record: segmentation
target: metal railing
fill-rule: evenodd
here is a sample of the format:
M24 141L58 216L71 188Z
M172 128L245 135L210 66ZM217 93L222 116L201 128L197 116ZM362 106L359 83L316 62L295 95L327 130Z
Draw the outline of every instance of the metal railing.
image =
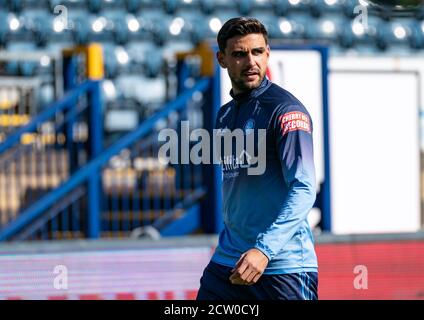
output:
M9 225L20 219L22 213L40 198L49 193L60 185L76 170L86 164L100 146L101 140L94 140L102 130L100 109L101 105L99 95L99 83L95 81L88 81L80 86L68 92L63 99L49 107L44 111L34 117L30 122L14 131L7 138L0 146L0 226L2 231L6 230ZM48 232L55 232L57 228L54 224L48 227Z
M81 131L86 134L85 156L80 156L81 149L73 143L70 148L65 142L61 151L65 153L70 161L67 168L69 175L60 178L54 189L42 194L27 206L20 206L18 210L12 214L1 214L4 219L0 233L0 240L51 239L64 239L130 236L133 231L140 227L152 225L163 229L164 233L173 234L176 230L169 228L169 221L179 221L185 231L194 230L198 227L200 207L198 203L205 193L203 168L199 165L163 165L158 159L158 148L157 133L162 127L178 129L180 121L196 118L210 101L206 98L199 99L199 94L209 91L210 78L202 78L192 88L185 91L133 131L124 136L108 148L103 150L101 131L99 116L99 83L95 81L87 82L68 93L65 98L19 130L0 145L0 160L15 149L22 149L19 143L23 134L36 130L40 124L68 110L69 101L77 101L82 93L89 93L86 116L88 128ZM189 213L190 222L184 219L184 211ZM78 123L76 115L71 113L74 123ZM64 130L72 137L76 133ZM56 130L60 129L60 125L55 125Z

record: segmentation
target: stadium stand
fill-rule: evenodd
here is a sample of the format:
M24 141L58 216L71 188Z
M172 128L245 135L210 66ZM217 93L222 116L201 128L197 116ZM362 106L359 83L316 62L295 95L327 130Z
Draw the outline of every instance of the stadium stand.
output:
M101 85L103 99L102 116L105 146L110 146L126 133L133 131L166 103L173 101L182 91L178 70L177 53L193 50L205 39L213 40L222 23L233 16L250 15L261 19L267 27L272 42L285 44L310 42L330 47L330 53L348 50L379 52L405 52L424 48L424 26L420 9L415 11L413 16L389 18L371 6L366 29L357 21L354 11L359 3L353 0L317 0L310 2L299 0L251 1L168 0L158 1L107 0L39 1L3 1L0 11L0 48L6 53L0 61L2 80L19 77L19 83L13 86L1 85L0 90L2 120L1 137L4 142L14 134L14 130L31 121L61 96L62 92L72 89L81 84L81 66L87 57L78 57L75 63L77 80L65 77L64 84L57 80L62 72L60 58L64 48L75 46L89 46L95 42L101 44L104 61L104 80ZM12 156L17 162L13 164L4 160L4 181L14 181L10 184L2 184L4 199L0 202L3 227L40 196L47 194L90 161L89 151L83 151L90 138L86 116L82 111L74 120L83 115L75 125L76 142L70 143L67 134L66 118L39 122L38 138L24 130L18 140L23 141L27 151L36 139L43 145L27 153L20 151ZM152 156L153 149L140 154L134 151L135 145L130 149L124 149L110 159L110 164L103 169L102 178L104 190L109 200L104 200L103 236L121 236L140 226L145 219L151 222L184 200L186 188L173 189L183 175L177 172L185 168L163 168ZM47 218L50 224L44 233L38 230L38 238L55 238L61 222L66 228L70 219L56 212ZM191 59L185 61L189 68L184 81L193 81L199 77L199 60ZM146 195L134 195L139 188L153 194L160 189L161 199ZM80 110L90 109L88 100L78 96ZM203 113L191 106L190 117L199 117ZM29 52L38 52L32 60L27 58ZM60 138L47 138L53 133L61 133ZM68 229L60 237L73 237ZM27 169L17 163L32 163ZM60 168L52 166L53 162L63 164ZM71 200L65 197L63 206ZM81 202L83 209L88 204ZM53 215L57 221L51 222ZM2 157L6 157L5 148Z
M391 63L384 61L375 68L388 75L418 76L421 87L424 67L416 61L422 59L424 46L424 6L408 9L382 7L365 0L0 0L0 243L0 266L3 276L0 280L0 299L156 299L195 299L200 271L209 260L217 239L202 234L216 234L221 222L218 199L220 175L212 165L166 164L158 155L160 146L158 136L161 129L173 129L181 135L181 121L189 120L190 128L212 129L221 89L214 63L217 33L226 19L243 15L256 17L266 25L272 46L288 48L313 48L322 60L332 57L366 57L365 70L374 63L372 57L395 58L388 71L377 69ZM314 227L322 277L321 292L324 298L423 299L423 234L387 234L358 237L347 235L339 237L325 233L332 230L321 215ZM50 285L51 273L39 273L64 259L82 275L74 279L79 287L62 294ZM376 280L368 292L352 287L352 266L370 265ZM322 211L326 200L322 185L314 208ZM424 197L421 193L420 221L416 220L422 230ZM424 158L421 145L421 192L424 181L423 168ZM339 61L336 69L357 74ZM399 60L412 55L417 59L410 63ZM123 276L121 267L125 262L129 274ZM329 72L323 63L318 72ZM28 275L15 280L17 272ZM89 277L103 280L101 286ZM180 236L201 234L199 238ZM24 263L9 263L14 258ZM320 95L328 88L317 89Z

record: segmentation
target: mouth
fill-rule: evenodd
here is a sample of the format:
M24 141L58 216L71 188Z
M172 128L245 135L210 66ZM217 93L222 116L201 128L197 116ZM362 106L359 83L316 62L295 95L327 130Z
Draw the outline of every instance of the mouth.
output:
M247 71L242 74L247 78L248 81L254 80L258 75L259 77L259 72L255 71Z

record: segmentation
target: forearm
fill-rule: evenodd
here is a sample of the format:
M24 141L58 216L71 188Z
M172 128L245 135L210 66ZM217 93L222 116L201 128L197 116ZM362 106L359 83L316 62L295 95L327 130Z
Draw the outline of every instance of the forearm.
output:
M308 183L296 181L290 190L287 200L282 207L276 220L263 232L258 235L256 240L255 247L260 250L271 260L277 253L281 251L298 230L304 220L307 219L308 214L315 201L316 195L315 187Z

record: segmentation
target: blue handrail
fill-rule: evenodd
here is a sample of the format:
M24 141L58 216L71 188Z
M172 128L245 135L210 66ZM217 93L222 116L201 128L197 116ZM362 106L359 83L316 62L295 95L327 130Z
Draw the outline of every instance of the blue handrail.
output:
M2 230L0 232L0 241L7 240L22 229L29 223L43 214L44 211L62 197L79 185L89 179L93 172L99 169L116 154L150 132L154 127L157 121L167 116L172 112L180 110L184 108L185 104L192 96L196 91L204 92L209 88L210 82L210 78L203 78L197 82L195 86L179 95L177 99L165 105L163 109L155 114L143 123L140 127L126 135L75 172L69 179L54 190L38 200L32 205L26 209L13 221ZM74 94L81 93L81 91L76 92L73 90L68 95L72 94L75 99ZM63 101L56 106L64 108ZM88 89L91 83L86 83L84 88ZM48 116L42 114L43 118ZM54 113L49 110L49 114Z
M93 81L87 81L82 84L76 88L68 92L64 97L64 98L48 107L45 111L36 116L27 124L21 127L10 135L4 142L0 144L0 154L4 152L11 147L16 144L20 142L21 136L26 133L34 131L40 123L46 121L52 117L57 113L65 110L71 106L71 101L75 101L79 96L85 93L94 88L95 82Z

